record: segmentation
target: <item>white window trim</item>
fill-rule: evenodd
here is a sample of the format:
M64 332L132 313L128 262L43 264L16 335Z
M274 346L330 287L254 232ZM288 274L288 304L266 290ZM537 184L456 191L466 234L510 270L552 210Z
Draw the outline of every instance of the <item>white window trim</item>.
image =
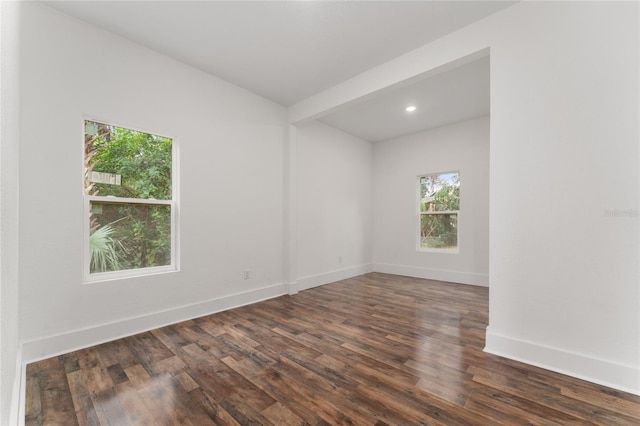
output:
M83 197L83 252L82 283L86 284L123 279L133 278L179 271L179 252L178 248L179 226L178 200L179 196L178 176L179 170L178 142L176 138L153 131L146 130L133 126L117 124L112 121L85 115L81 121L81 147L82 151L81 186ZM112 196L90 196L85 193L84 180L85 171L84 164L84 158L85 147L84 142L85 128L84 123L88 120L168 138L172 140L172 184L171 193L173 198L169 200L149 199L123 198ZM90 249L89 244L90 232L89 215L92 201L114 203L164 205L171 205L171 264L162 266L131 269L117 271L90 273Z
M457 173L460 178L461 174L459 170L453 170L449 171L421 174L417 176L417 193L416 198L417 202L416 229L416 252L447 254L460 254L461 238L460 226L461 208L458 210L453 210L430 212L421 212L421 179L428 176L439 175L453 173ZM421 242L421 221L422 215L441 215L444 214L457 214L457 245L455 249L437 248L423 248ZM460 202L462 205L462 196L460 196Z

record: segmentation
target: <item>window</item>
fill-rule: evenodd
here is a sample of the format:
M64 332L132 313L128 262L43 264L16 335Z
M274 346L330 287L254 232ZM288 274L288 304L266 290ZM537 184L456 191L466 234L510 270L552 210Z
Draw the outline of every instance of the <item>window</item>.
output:
M85 208L85 278L89 280L113 278L165 271L175 269L175 227L176 219L174 182L173 139L90 120L84 120L84 178Z
M458 251L458 222L460 199L460 181L458 172L446 172L448 173L432 174L419 177L419 242L418 249L428 251Z

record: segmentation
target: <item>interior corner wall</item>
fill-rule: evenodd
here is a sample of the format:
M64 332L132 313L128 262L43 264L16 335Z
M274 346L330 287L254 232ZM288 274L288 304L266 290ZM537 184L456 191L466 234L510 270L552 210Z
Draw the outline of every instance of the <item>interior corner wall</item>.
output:
M317 121L297 126L297 247L298 286L300 290L331 282L371 271L372 173L372 146L370 142L355 137Z
M283 146L286 109L270 101L107 32L60 13L41 3L25 2L21 22L21 109L19 262L20 286L20 334L26 362L137 332L285 293L282 276L283 222ZM83 161L82 122L84 114L121 125L174 137L179 151L179 242L180 270L176 272L87 284L82 283L83 241ZM244 269L251 269L250 279L244 280Z
M17 421L20 399L17 391L21 374L18 329L18 234L17 230L18 216L18 146L20 137L19 54L19 25L21 4L17 2L0 2L0 424L12 424Z
M374 206L373 247L374 270L394 274L477 285L488 286L489 280L489 117L487 116L434 129L374 144ZM443 253L418 251L418 216L417 212L418 176L457 170L460 174L461 202L458 220L459 253Z

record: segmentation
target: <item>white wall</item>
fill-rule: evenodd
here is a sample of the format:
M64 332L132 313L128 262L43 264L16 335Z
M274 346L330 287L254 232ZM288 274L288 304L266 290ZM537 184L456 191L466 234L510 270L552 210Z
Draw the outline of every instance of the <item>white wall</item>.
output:
M374 270L388 273L488 286L489 272L489 117L483 117L414 134L396 139L374 143L374 239ZM418 218L417 213L417 176L459 170L461 185L461 203L458 221L459 234L458 239L459 253L442 253L417 251Z
M22 23L22 137L20 145L20 337L24 343L25 360L45 356L183 319L285 293L282 281L282 205L284 109L278 105L111 34L63 15L41 4L26 3ZM180 272L91 284L82 284L83 232L82 185L82 114L174 137L179 148ZM243 280L244 268L251 269L251 279Z
M490 323L487 339L487 350L538 363L640 393L640 277L638 273L639 243L638 129L638 94L639 64L638 3L596 3L525 5L506 14L510 31L492 47L491 240L491 264L492 277ZM607 210L635 210L635 217L607 217Z
M490 48L491 62L490 223L490 319L485 350L533 364L640 394L640 343L639 198L639 19L638 2L521 2L371 70L289 108L291 122L312 118L381 89L411 80L459 58ZM611 215L606 212L619 210L630 214Z
M20 373L18 362L18 233L17 229L18 217L18 142L20 137L19 116L20 107L19 86L20 77L19 66L19 14L20 4L16 2L0 2L0 337L0 424L6 425L14 422L18 413L10 411L17 408L19 400L17 389Z
M296 127L297 161L297 279L299 290L371 271L372 175L372 147L371 143L345 133L330 126L316 121Z

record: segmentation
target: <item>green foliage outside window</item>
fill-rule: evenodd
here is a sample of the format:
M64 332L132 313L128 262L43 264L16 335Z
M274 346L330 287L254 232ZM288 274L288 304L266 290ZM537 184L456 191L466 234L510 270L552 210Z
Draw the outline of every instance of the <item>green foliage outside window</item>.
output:
M123 197L128 198L170 200L172 195L172 139L113 126L109 126L109 133L101 135L93 140L91 148L96 151L91 161L92 171L118 174L122 176L122 185L95 183L96 191L94 195Z
M457 248L458 240L458 213L460 206L460 181L458 173L444 173L420 177L420 247L425 248L448 249Z
M91 273L170 265L171 261L171 205L128 202L116 202L118 198L172 200L172 140L168 138L95 122L87 121L85 125L85 161L86 167L85 190L89 196L104 196L110 199L91 200L90 228ZM119 184L104 183L94 177L96 172L119 176Z

